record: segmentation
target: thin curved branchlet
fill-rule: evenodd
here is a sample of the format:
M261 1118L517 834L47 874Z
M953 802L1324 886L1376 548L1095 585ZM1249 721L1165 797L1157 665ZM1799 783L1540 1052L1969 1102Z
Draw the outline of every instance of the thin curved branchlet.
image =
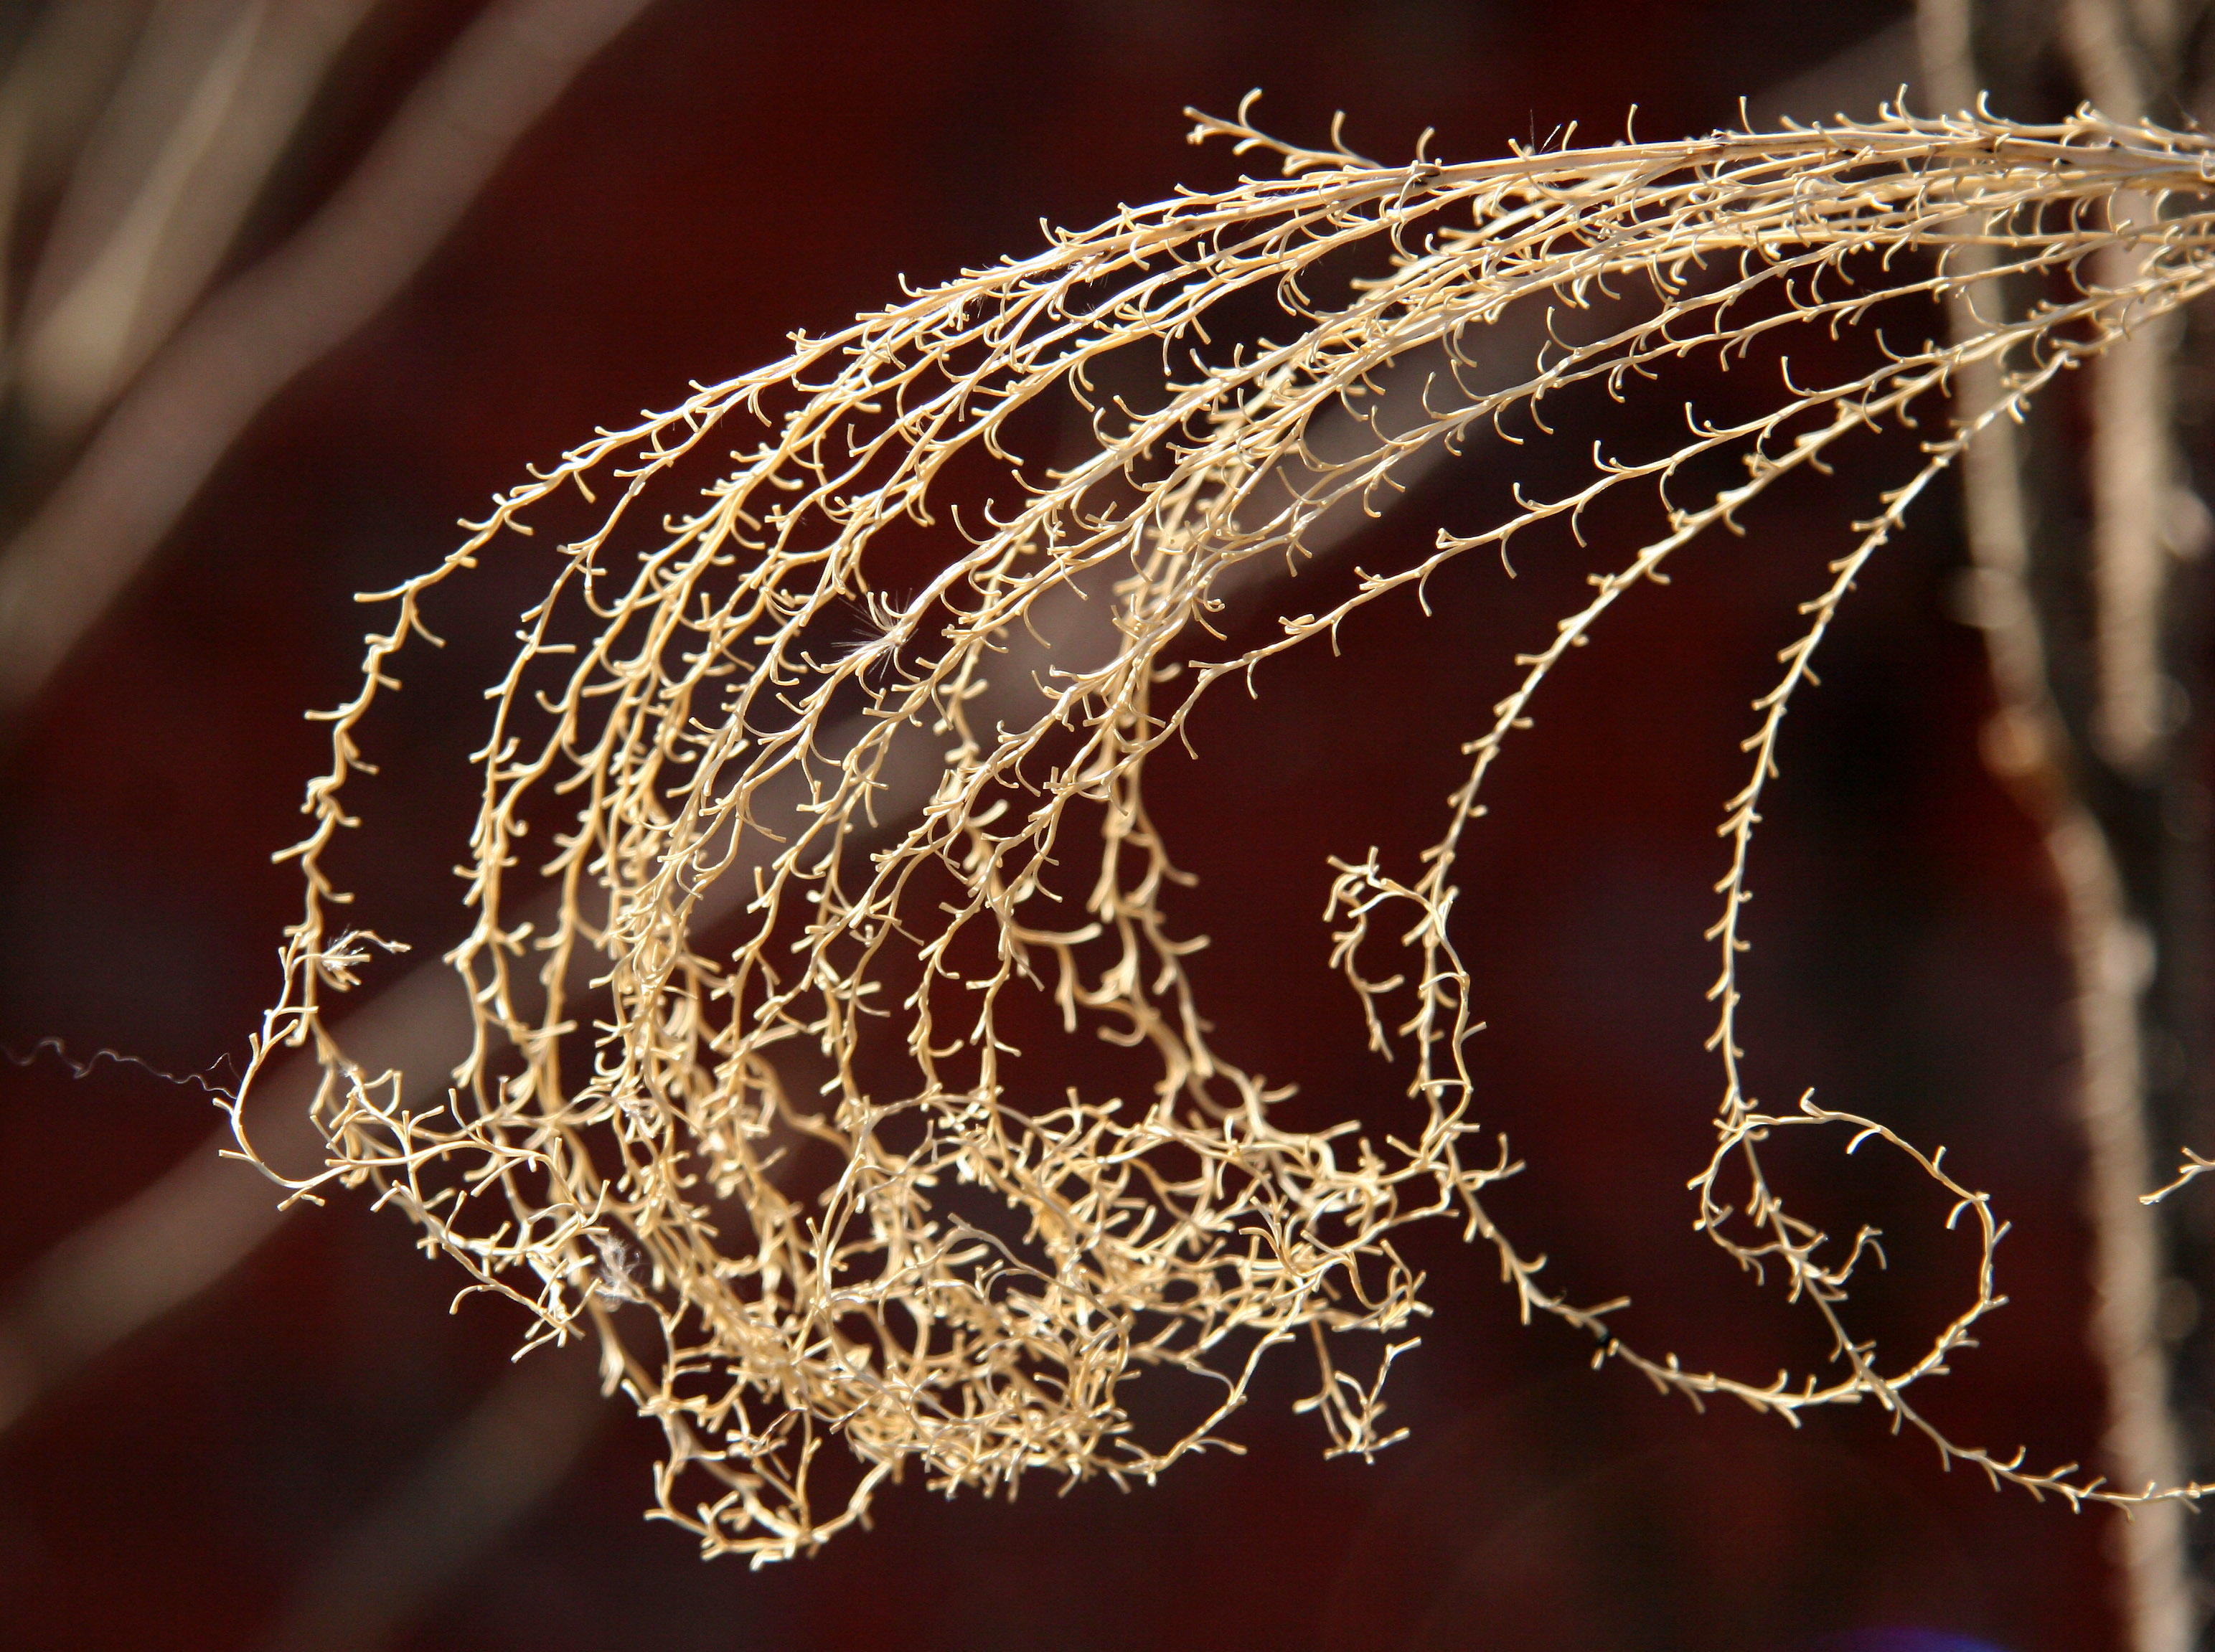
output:
M2092 118L2033 128L1967 115L1389 167L1265 138L1240 117L1196 129L1280 157L1283 175L1150 205L924 292L628 430L602 435L507 497L443 565L392 591L356 698L333 713L333 768L308 789L307 910L287 936L285 989L254 1052L310 1041L323 1058L328 1169L289 1188L366 1184L552 1338L596 1330L610 1376L668 1432L660 1508L715 1551L788 1557L864 1517L879 1483L915 1461L933 1487L1012 1488L1026 1471L1148 1478L1223 1435L1267 1350L1303 1340L1319 1362L1312 1398L1335 1453L1385 1446L1378 1387L1423 1310L1396 1230L1440 1215L1493 1245L1523 1308L1577 1325L1663 1388L1782 1414L1870 1397L1953 1459L2071 1503L2199 1496L2199 1486L2123 1491L1954 1444L1908 1402L1997 1305L1990 1202L1879 1122L1816 1106L1768 1112L1741 1088L1738 975L1750 843L1786 710L1856 574L1975 432L2138 324L2215 285L2207 140ZM1752 1383L1634 1352L1594 1306L1552 1294L1482 1201L1516 1166L1473 1115L1470 982L1449 935L1456 865L1490 771L1553 668L1677 550L1859 431L1911 427L1970 358L1999 364L2003 399L1936 438L1861 525L1757 710L1748 784L1727 805L1715 1038L1725 1079L1713 1159L1691 1182L1702 1230L1829 1326L1833 1371ZM1413 1081L1386 1121L1303 1134L1275 1122L1276 1091L1210 1046L1164 895L1179 879L1144 802L1143 773L1209 690L1430 573L1629 486L1657 491L1667 531L1592 581L1478 739L1440 840L1400 877L1377 856L1336 863L1335 962L1360 997L1374 1043L1412 1054ZM476 927L451 957L474 1002L477 1038L444 1104L407 1105L401 1076L355 1068L325 1019L373 936L337 926L325 866L368 713L425 600L550 493L614 487L601 527L560 551L495 700L467 890ZM1494 431L1521 442L1547 433L1543 401L1583 384L1622 399L1688 358L1728 359L1793 327L1843 330L1973 285L1989 327L1967 344L1879 339L1866 371L1811 389L1784 382L1768 411L1637 462L1594 455L1588 481L1436 547L1246 652L1216 645L1209 621L1244 563L1297 562L1335 503L1371 500L1411 455ZM1982 1249L1971 1301L1919 1353L1885 1358L1843 1315L1867 1229L1839 1254L1764 1178L1761 1144L1812 1124L1896 1147L1971 1219ZM1024 1067L1013 1024L1041 1000L1063 1028L1122 1043L1148 1075L1124 1094L1084 1096ZM1065 468L1032 474L1007 449L1017 420L1057 395L1088 409L1097 450ZM1175 1438L1140 1438L1123 1386L1165 1366L1213 1384ZM702 443L735 439L737 469L676 515L641 522ZM1209 320L1250 289L1285 312L1288 341L1218 345ZM905 597L880 540L951 528L957 554ZM1543 316L1543 347L1506 382L1475 358L1508 314ZM1367 242L1390 249L1389 272L1325 303L1323 260ZM1353 459L1324 457L1307 437L1335 409L1369 420L1373 440ZM2128 289L2103 291L2080 272L2121 237L2150 251ZM939 503L980 463L1002 479L981 525ZM1157 363L1148 395L1108 396L1094 378L1120 352ZM1745 480L1690 505L1688 467L1717 454L1739 456ZM1390 368L1436 361L1399 418L1374 417ZM642 1300L660 1320L658 1361L618 1336L613 1309ZM1385 915L1411 957L1385 979L1364 962ZM1344 1332L1382 1339L1366 1379L1340 1367ZM2104 208L2124 188L2162 205L2117 229ZM858 1465L823 1490L821 1447L835 1435ZM2002 277L2047 295L2010 320Z

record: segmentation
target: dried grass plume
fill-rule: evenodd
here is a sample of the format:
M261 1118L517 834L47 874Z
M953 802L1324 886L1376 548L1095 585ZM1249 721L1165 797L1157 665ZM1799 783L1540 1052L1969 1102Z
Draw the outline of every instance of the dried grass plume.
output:
M1147 1479L1229 1434L1259 1361L1296 1342L1317 1367L1309 1410L1337 1453L1386 1446L1379 1389L1423 1310L1395 1235L1434 1218L1494 1248L1525 1312L1562 1318L1666 1389L1782 1414L1870 1398L1952 1459L2070 1502L2196 1496L2200 1487L2115 1488L1948 1440L1913 1398L1998 1303L1992 1252L2003 1228L1985 1195L1879 1121L1813 1104L1765 1108L1741 1086L1739 967L1750 847L1786 712L1857 575L1965 445L2077 364L2215 285L2209 141L2085 116L2041 127L1968 114L1387 166L1266 138L1241 116L1194 130L1275 158L1281 174L1149 205L921 292L629 429L600 435L507 496L443 565L393 590L357 696L332 714L333 768L309 788L305 908L253 1059L305 1042L320 1052L328 1168L289 1187L365 1186L550 1337L598 1336L610 1377L667 1431L659 1505L715 1551L790 1557L865 1517L879 1484L912 1463L934 1487L1011 1488L1028 1471ZM1725 805L1717 924L1715 1142L1690 1185L1701 1230L1830 1328L1832 1366L1763 1380L1694 1370L1617 1340L1610 1312L1554 1294L1483 1202L1515 1162L1475 1112L1470 982L1451 939L1456 871L1487 785L1552 670L1679 549L1861 431L1917 427L1920 452L1851 528L1750 728L1745 786ZM1408 1063L1405 1099L1316 1134L1283 1127L1269 1086L1210 1044L1168 895L1180 877L1144 793L1145 768L1210 690L1384 599L1417 600L1432 571L1627 488L1655 493L1666 531L1608 560L1465 750L1470 766L1431 845L1335 862L1334 953L1377 1044ZM557 548L494 704L467 869L474 928L451 956L474 1005L476 1048L433 1101L351 1062L328 1019L376 937L341 923L328 870L368 714L438 587L569 487L607 496L597 529ZM1778 389L1759 417L1689 427L1673 451L1623 458L1597 444L1582 484L1459 532L1244 652L1220 644L1209 620L1235 586L1308 557L1321 518L1475 435L1546 440L1546 398L1592 386L1620 399L1807 329L1874 331L1865 371ZM1963 1306L1927 1347L1881 1350L1849 1325L1846 1297L1871 1235L1833 1241L1789 1211L1760 1155L1778 1132L1827 1129L1905 1154L1982 1239ZM1125 1045L1140 1080L1118 1093L1081 1093L1017 1046L1043 1004L1062 1030ZM1085 407L1095 442L1052 469L1018 456L1023 419L1056 398ZM1163 1439L1133 1425L1128 1386L1174 1371L1200 1380L1197 1413ZM2000 396L1948 422L1948 387L1967 363L1996 364ZM702 493L681 473L715 444L737 466ZM985 518L948 507L963 476L995 478ZM1948 337L1945 301L1967 292L1983 327ZM1517 371L1478 364L1488 340L1525 340ZM1332 419L1366 431L1354 452L1309 438ZM1716 455L1743 462L1730 486L1695 487ZM1387 248L1350 287L1335 254ZM926 579L911 579L918 532L942 548ZM1259 298L1277 324L1240 331Z

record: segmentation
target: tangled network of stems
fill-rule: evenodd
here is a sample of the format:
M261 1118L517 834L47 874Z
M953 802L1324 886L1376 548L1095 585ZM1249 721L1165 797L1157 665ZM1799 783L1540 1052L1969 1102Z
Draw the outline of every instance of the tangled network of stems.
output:
M508 496L442 566L399 587L308 799L307 903L254 1056L310 1041L322 1055L327 1168L288 1185L368 1184L487 1288L527 1305L543 1338L597 1331L608 1376L667 1431L659 1504L715 1551L789 1557L866 1516L875 1488L913 1459L933 1487L1010 1488L1027 1470L1149 1478L1223 1436L1269 1349L1304 1341L1320 1367L1311 1398L1335 1453L1384 1446L1378 1387L1422 1308L1397 1230L1439 1216L1493 1247L1524 1312L1562 1319L1665 1389L1785 1416L1866 1398L1990 1477L2077 1503L2198 1496L2199 1486L2122 1488L1954 1442L1910 1402L1997 1305L1990 1201L1880 1122L1814 1105L1767 1111L1743 1087L1737 1030L1748 854L1786 710L1858 573L1977 431L2138 326L2215 285L2215 145L2148 126L1924 118L1391 167L1266 138L1240 113L1195 130L1279 158L1282 174L1144 207L926 291L574 453ZM1490 774L1552 670L1671 555L1857 431L1914 428L1920 456L1853 529L1757 711L1746 785L1726 805L1714 1037L1723 1080L1712 1156L1690 1183L1700 1229L1828 1326L1830 1370L1745 1381L1626 1347L1598 1306L1555 1295L1482 1202L1515 1164L1473 1115L1470 980L1451 937L1456 867ZM1141 783L1206 693L1434 572L1628 487L1658 495L1666 530L1599 572L1476 737L1438 840L1398 873L1376 854L1334 864L1335 954L1380 1050L1399 1041L1413 1073L1390 1120L1301 1133L1272 1116L1281 1094L1210 1046L1164 895L1178 881ZM326 856L343 826L357 733L426 599L551 493L614 488L600 526L559 551L495 700L468 876L476 926L451 956L473 1004L476 1043L435 1104L351 1062L326 1017L375 936L337 923ZM1620 400L1692 358L1723 361L1797 327L1840 335L1904 299L1941 334L1944 300L1967 289L1989 325L1966 342L1875 335L1867 370L1803 389L1786 372L1767 410L1634 461L1593 448L1588 480L1433 548L1239 652L1209 622L1255 559L1297 566L1335 503L1367 500L1430 445L1546 434L1543 399L1587 385ZM1827 1125L1904 1153L1982 1239L1968 1305L1912 1356L1883 1355L1844 1315L1871 1232L1839 1245L1787 1209L1760 1157L1778 1132ZM1088 1097L1018 1054L1015 1021L1127 1046L1142 1085ZM1028 474L1008 444L1052 392L1085 408L1097 444L1065 467ZM1203 1377L1205 1402L1159 1440L1132 1423L1125 1385L1163 1367ZM737 431L736 470L641 528L689 454ZM1292 322L1288 341L1218 342L1209 320L1256 292ZM1943 418L1951 376L1978 358L2001 369L1998 401ZM897 546L934 527L960 549L904 592ZM1000 479L981 522L947 507L965 462ZM1506 379L1476 359L1487 336L1543 340ZM1103 362L1157 361L1144 395L1097 389ZM659 1320L658 1362L617 1334L626 1301ZM2091 255L2125 244L2141 254L2126 286L2098 285ZM1350 459L1309 439L1328 416L1367 431ZM1742 461L1741 480L1677 499L1715 455ZM1322 261L1366 244L1378 274L1349 283ZM837 1436L854 1459L825 1491L823 1446ZM1381 1351L1349 1370L1339 1353L1359 1331ZM1387 397L1390 369L1433 364ZM1371 964L1384 929L1406 963Z

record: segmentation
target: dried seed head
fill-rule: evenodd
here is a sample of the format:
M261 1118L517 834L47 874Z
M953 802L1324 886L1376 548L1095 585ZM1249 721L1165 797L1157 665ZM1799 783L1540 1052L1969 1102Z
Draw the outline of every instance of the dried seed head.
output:
M788 1557L862 1518L880 1481L913 1461L934 1485L996 1489L1028 1471L1150 1477L1220 1437L1267 1350L1298 1340L1321 1366L1311 1398L1335 1453L1383 1447L1379 1386L1420 1307L1395 1232L1439 1215L1494 1246L1524 1310L1563 1318L1667 1389L1784 1413L1868 1397L1991 1476L2076 1501L2120 1495L1950 1443L1907 1400L1996 1304L1989 1202L1879 1123L1813 1105L1769 1114L1740 1088L1738 967L1749 846L1785 710L1857 572L1976 431L2132 327L2215 285L2206 139L2083 118L2048 127L1889 115L1871 124L1391 168L1274 143L1239 119L1198 126L1281 159L1283 175L1143 207L900 303L629 430L599 437L506 498L445 564L397 589L359 695L334 715L334 768L310 789L309 902L256 1051L312 1038L331 1077L318 1107L335 1178L378 1190L487 1288L527 1304L549 1338L592 1328L670 1443L661 1508L715 1551ZM2000 397L1938 435L1852 532L1756 718L1748 783L1727 805L1715 1038L1723 1076L1714 1158L1693 1184L1702 1230L1832 1329L1836 1370L1755 1384L1635 1353L1589 1308L1551 1294L1482 1202L1513 1165L1472 1113L1470 983L1449 933L1457 858L1490 771L1553 667L1678 549L1857 432L1938 413L1957 370L1996 363ZM1471 768L1430 849L1335 864L1334 964L1412 1065L1406 1109L1363 1135L1285 1129L1261 1081L1208 1043L1166 892L1177 878L1143 795L1145 765L1210 688L1429 575L1624 486L1656 489L1668 530L1604 570L1468 750ZM557 555L496 701L468 886L476 927L454 954L480 1034L447 1109L408 1111L397 1084L365 1084L325 1018L359 950L329 931L323 872L357 734L422 599L551 492L598 473L620 480L604 525ZM1966 340L1887 334L1865 369L1819 385L1783 379L1767 410L1646 458L1594 454L1587 481L1463 533L1244 653L1214 646L1206 617L1228 592L1318 549L1334 505L1369 501L1471 436L1543 440L1546 397L1593 385L1620 399L1694 357L1727 364L1797 327L1844 330L1968 296L1987 321ZM1929 1348L1886 1362L1842 1318L1866 1233L1838 1259L1764 1178L1758 1146L1781 1129L1838 1124L1903 1153L1976 1223L1984 1247L1970 1301ZM1151 1064L1142 1091L1043 1104L1004 1025L1013 1000L1031 994ZM1021 411L1052 392L1084 410L1095 450L1036 480L1008 451ZM1212 1374L1208 1413L1174 1439L1137 1437L1124 1385L1158 1372ZM896 608L893 523L953 529L939 572ZM1209 321L1249 288L1274 295L1285 342L1215 343ZM739 468L687 509L664 499L684 456L739 431ZM1391 249L1389 272L1330 300L1319 263L1366 242ZM951 512L943 472L983 461L1003 478L982 523ZM617 1334L611 1300L647 1302L666 1347L650 1360ZM860 1464L833 1509L809 1493L831 1433ZM2127 243L2142 254L2126 285L2080 279L2089 253ZM1694 462L1735 453L1747 462L1733 486L1694 497ZM1372 974L1371 921L1385 912L1413 958ZM1336 1367L1350 1332L1374 1338L1368 1379ZM826 637L859 605L870 634L825 658ZM533 868L521 833L550 817L558 847ZM2002 299L2015 276L2048 295L2019 316ZM2110 221L2123 189L2159 210Z

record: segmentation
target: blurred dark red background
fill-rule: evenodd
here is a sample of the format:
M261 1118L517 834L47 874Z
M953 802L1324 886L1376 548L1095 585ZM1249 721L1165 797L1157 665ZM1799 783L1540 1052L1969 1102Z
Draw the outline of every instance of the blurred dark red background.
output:
M1640 0L769 4L660 0L579 77L401 299L267 408L141 578L0 750L0 1043L115 1049L182 1071L237 1051L277 985L275 947L298 897L280 848L325 737L298 713L349 693L370 613L349 598L433 562L488 495L591 431L752 364L921 280L1037 245L1040 218L1078 224L1240 164L1184 143L1183 105L1227 112L1255 85L1271 130L1319 142L1335 108L1369 154L1482 156L1574 119L1592 135L1692 133L1898 20L1897 6ZM1435 1314L1388 1392L1411 1437L1374 1463L1326 1462L1289 1365L1234 1426L1249 1454L1189 1460L1153 1489L1028 1484L1012 1502L887 1495L874 1528L769 1570L701 1562L682 1533L641 1520L660 1431L610 1403L546 1496L454 1548L452 1573L379 1637L396 1649L1218 1648L1941 1649L1953 1635L2014 1652L2115 1646L2106 1518L1991 1492L1864 1410L1789 1429L1730 1405L1697 1416L1552 1329L1523 1330L1485 1252L1443 1231L1414 1241ZM1936 499L1864 582L1791 729L1770 832L1758 850L1748 1021L1765 1100L1817 1092L1934 1143L2016 1224L2001 1254L2009 1306L1929 1408L1964 1438L2055 1461L2095 1453L2102 1398L2089 1359L2062 965L2034 841L1977 755L1988 697L1978 634L1949 615L1960 547L1950 498ZM1636 1297L1627 1331L1755 1375L1800 1345L1782 1311L1690 1233L1688 1197L1718 1083L1703 1051L1720 815L1776 652L1874 484L1850 476L1778 505L1635 600L1554 691L1480 834L1460 915L1488 1029L1477 1043L1488 1112L1531 1166L1499 1208L1580 1295ZM367 1519L505 1377L521 1320L414 1252L406 1224L345 1202L299 1212L220 1283L91 1365L0 1437L0 1641L38 1649L265 1645ZM1433 584L1433 616L1393 607L1200 720L1201 762L1163 768L1157 808L1198 886L1187 904L1224 1049L1330 1106L1396 1095L1327 961L1325 855L1428 842L1469 734L1586 569L1542 559L1515 580L1479 559ZM206 1140L214 1114L199 1092L106 1065L77 1080L47 1057L0 1069L0 1278L23 1268ZM427 0L382 7L352 46L236 256L272 243L314 209L475 8ZM512 549L466 631L375 725L395 774L468 749L533 569ZM1927 1332L1967 1299L1967 1249L1904 1239L1879 1320ZM1349 555L1386 559L1450 521L1494 457L1427 481ZM433 951L459 924L457 837L384 927ZM452 774L379 787L377 805L431 832L457 793ZM1873 1207L1930 1227L1928 1202L1856 1159Z

